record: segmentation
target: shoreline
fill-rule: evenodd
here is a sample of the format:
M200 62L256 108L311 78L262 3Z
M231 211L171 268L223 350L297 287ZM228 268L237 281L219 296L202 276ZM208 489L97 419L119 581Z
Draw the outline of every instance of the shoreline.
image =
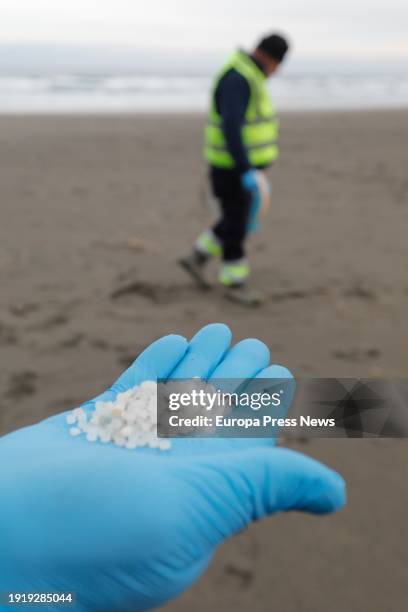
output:
M18 111L0 110L0 119L14 117L31 119L48 117L52 118L71 119L87 117L94 117L100 119L151 117L157 118L159 116L164 119L168 117L199 117L206 116L206 111L200 110L188 110L181 108L164 110L160 108L156 109L114 110L61 110L24 110ZM277 110L278 116L309 115L326 114L350 114L397 113L408 113L408 105L397 105L395 106L381 106L331 107Z

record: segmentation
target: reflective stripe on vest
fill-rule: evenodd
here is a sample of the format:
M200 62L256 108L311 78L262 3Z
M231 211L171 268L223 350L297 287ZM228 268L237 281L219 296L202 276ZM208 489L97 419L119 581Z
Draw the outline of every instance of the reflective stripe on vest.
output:
M248 55L241 51L236 51L225 65L216 79L213 91L213 97L207 125L205 129L205 139L204 156L211 165L226 168L233 168L235 163L227 148L222 127L222 119L216 110L215 99L215 92L220 80L227 71L233 68L245 78L250 88L250 97L245 116L245 122L242 128L242 139L246 149L249 161L254 166L261 166L268 165L278 157L278 148L277 144L278 132L278 122L266 86L266 78L264 74Z

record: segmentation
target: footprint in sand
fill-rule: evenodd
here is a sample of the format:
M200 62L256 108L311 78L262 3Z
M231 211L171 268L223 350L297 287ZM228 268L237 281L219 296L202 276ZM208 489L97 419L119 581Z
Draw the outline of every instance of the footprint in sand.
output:
M375 301L377 298L376 294L370 289L361 284L357 283L344 290L343 294L345 297L352 298L369 301Z
M186 289L186 285L175 285L177 284L165 285L139 280L137 280L118 288L111 293L111 299L115 300L129 296L138 296L146 299L153 303L163 303L164 301L168 302L170 299L179 297L181 290Z
M312 297L324 295L328 292L326 288L317 286L307 289L290 289L278 292L271 294L270 299L275 302L290 300L297 300L304 299Z
M26 303L24 304L15 304L11 305L9 309L11 314L15 315L14 316L23 318L38 310L40 305L33 303Z
M35 372L27 370L27 371L18 372L11 375L8 382L8 386L5 393L5 397L16 400L34 394L36 390L36 381L38 377Z
M254 578L254 571L245 567L241 567L237 564L229 563L224 568L224 575L229 577L234 578L240 588L244 590L249 588L253 582Z
M64 313L56 313L46 318L46 319L41 322L30 326L30 330L36 331L37 330L49 330L55 327L58 327L67 324L69 321L69 317Z
M369 359L376 359L380 357L381 353L379 349L375 348L369 348L363 349L356 347L348 349L337 349L332 352L333 357L343 360L348 361L354 362L363 361L368 358Z
M73 335L66 338L60 342L59 347L64 348L74 348L78 347L85 337L83 333L78 333Z
M0 345L11 345L17 343L17 334L15 329L11 326L4 324L0 322Z

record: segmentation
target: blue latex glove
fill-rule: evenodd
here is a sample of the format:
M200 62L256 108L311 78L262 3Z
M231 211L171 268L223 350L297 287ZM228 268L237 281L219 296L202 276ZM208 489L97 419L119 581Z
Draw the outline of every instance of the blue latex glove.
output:
M251 203L248 221L248 232L256 232L259 228L259 222L258 218L261 204L261 196L255 169L250 169L241 175L241 183L244 189L251 194Z
M338 510L345 502L344 482L339 475L312 459L292 451L273 448L273 441L262 439L173 439L172 451L162 452L155 449L126 450L111 445L91 444L83 438L71 438L63 413L35 425L15 432L0 439L0 591L50 592L75 591L78 597L74 610L138 611L156 607L187 589L203 573L219 544L252 521L280 511L298 510L320 514ZM100 399L107 400L144 380L160 377L283 378L290 376L286 369L269 363L269 351L263 343L249 338L230 348L231 332L225 325L215 324L203 328L189 343L181 336L169 335L154 342ZM83 407L91 410L93 401Z

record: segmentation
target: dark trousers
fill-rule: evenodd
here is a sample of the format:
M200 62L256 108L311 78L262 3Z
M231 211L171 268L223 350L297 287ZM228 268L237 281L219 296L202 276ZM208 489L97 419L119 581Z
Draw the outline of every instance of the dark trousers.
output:
M221 210L221 217L212 230L222 244L223 250L223 259L226 261L238 260L245 256L244 244L247 233L247 227L250 209L251 199L250 194L241 187L240 177L235 171L216 168L210 168L210 181L213 193L219 202Z

